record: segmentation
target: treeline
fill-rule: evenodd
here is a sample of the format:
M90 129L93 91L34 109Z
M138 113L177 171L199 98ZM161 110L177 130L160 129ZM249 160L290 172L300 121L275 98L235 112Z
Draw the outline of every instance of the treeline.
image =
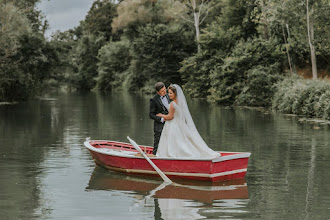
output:
M51 69L57 61L57 53L50 43L45 40L44 33L47 27L47 22L43 22L42 13L36 9L37 0L0 0L0 101L10 101L25 100L31 97L35 97L45 86L45 81L49 79Z
M39 75L45 76L46 84L56 87L65 86L71 89L84 90L97 89L103 91L122 90L152 92L154 83L158 81L181 84L188 95L227 105L243 105L272 107L280 111L275 102L279 101L276 97L284 90L279 87L293 84L281 82L289 79L308 85L308 80L299 80L294 77L300 71L310 71L314 79L328 74L330 51L330 17L328 0L237 0L128 0L117 1L107 0L95 0L86 17L76 28L63 32L54 33L50 42L41 42L51 50L56 50L55 57L51 53L43 57L46 62L38 71ZM319 84L328 95L328 83L315 79L313 88L318 89ZM321 115L314 110L314 116L326 118L330 117L324 113ZM38 31L41 32L45 26L39 21ZM322 103L323 97L318 105L326 106L330 103ZM286 110L282 112L294 113ZM36 30L30 33L36 34Z

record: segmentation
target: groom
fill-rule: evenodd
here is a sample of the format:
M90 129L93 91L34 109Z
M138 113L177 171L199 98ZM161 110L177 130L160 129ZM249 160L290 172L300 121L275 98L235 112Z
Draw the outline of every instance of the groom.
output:
M149 117L154 120L154 145L153 154L156 155L161 134L165 122L164 118L155 115L159 114L157 113L168 114L169 106L169 105L171 101L169 97L166 93L166 88L163 82L157 82L155 85L156 94L150 100L150 108Z

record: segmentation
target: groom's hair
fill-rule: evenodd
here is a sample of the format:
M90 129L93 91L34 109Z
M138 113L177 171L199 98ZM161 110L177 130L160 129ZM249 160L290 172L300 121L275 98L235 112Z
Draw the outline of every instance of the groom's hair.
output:
M162 82L157 82L155 85L155 89L157 92L165 86L166 85Z

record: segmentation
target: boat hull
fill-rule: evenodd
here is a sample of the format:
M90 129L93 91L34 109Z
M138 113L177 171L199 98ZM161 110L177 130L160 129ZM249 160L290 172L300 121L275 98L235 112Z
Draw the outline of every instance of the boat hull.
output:
M247 171L248 161L250 153L226 152L219 152L222 156L215 159L198 159L176 158L150 158L155 165L170 178L190 179L211 181L213 182L234 179L244 178ZM109 141L86 141L84 144L89 150L96 164L110 170L132 174L149 175L153 175L158 176L158 174L146 160L140 156L136 156L137 152L132 145L125 143ZM139 147L147 153L151 153L153 147L141 146ZM109 149L104 151L103 149Z

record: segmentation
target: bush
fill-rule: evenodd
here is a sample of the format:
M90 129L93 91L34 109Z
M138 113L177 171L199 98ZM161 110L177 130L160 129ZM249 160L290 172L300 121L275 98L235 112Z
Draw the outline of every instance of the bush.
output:
M210 95L211 81L210 74L214 69L217 66L221 65L223 62L223 58L227 56L230 52L232 48L241 37L243 31L238 27L232 27L226 30L222 28L219 24L221 21L217 18L208 28L204 29L200 37L200 42L201 50L194 55L186 59L182 62L182 66L180 70L181 75L184 82L185 83L184 88L187 93L188 94L193 97L200 97L204 98Z
M316 117L326 119L330 119L330 85L328 82L320 80L306 80L295 76L286 79L276 85L276 91L272 103L272 108L280 112L290 114L294 114L309 117Z
M246 84L241 93L240 93L235 101L235 104L240 105L255 106L259 106L266 107L271 106L272 98L274 94L275 90L274 86L278 81L283 79L283 76L279 74L278 64L273 64L275 65L264 67L266 66L258 66L254 67L247 72L247 79Z
M210 75L211 83L210 95L208 97L208 101L232 105L234 102L238 95L242 92L248 78L248 71L256 66L267 66L277 64L281 66L282 62L285 57L281 52L276 39L267 40L260 38L253 38L246 41L242 40L234 47L230 55L225 58L222 65L216 66Z

